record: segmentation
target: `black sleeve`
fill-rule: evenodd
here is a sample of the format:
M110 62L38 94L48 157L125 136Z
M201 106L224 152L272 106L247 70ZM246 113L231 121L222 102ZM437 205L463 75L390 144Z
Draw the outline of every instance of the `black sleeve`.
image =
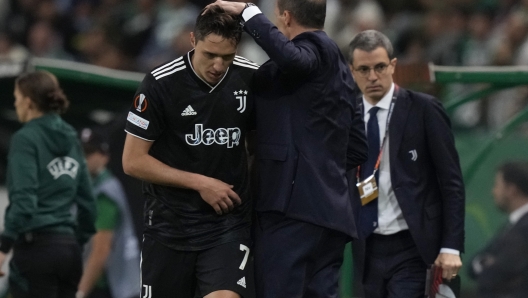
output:
M454 249L464 252L464 230L465 208L465 194L463 181L458 154L455 145L454 137L451 130L451 126L449 118L440 102L434 98L429 98L425 107L425 121L424 125L426 130L427 144L437 176L443 202L443 226L442 247Z
M314 45L307 42L296 44L290 40L282 33L278 29L264 14L259 14L254 16L245 23L244 30L253 37L255 41L279 67L284 73L294 73L300 75L305 75L311 73L319 68L320 61L318 51Z
M353 99L353 113L352 126L349 133L349 138L347 154L347 171L356 167L362 164L367 160L368 156L368 145L365 132L365 124L363 118L362 111L360 107L357 103L357 99Z
M127 120L125 128L126 132L142 139L149 141L154 141L159 137L165 128L164 109L164 104L160 89L160 85L149 72L143 80L134 97L132 105L127 116Z
M481 291L495 291L501 288L509 288L514 282L519 281L519 277L523 275L528 267L528 258L525 257L528 250L528 229L525 225L524 227L514 228L504 236L493 240L497 242L491 244L497 249L487 249L478 254L472 261L471 267L473 267L471 274L477 277L479 287Z

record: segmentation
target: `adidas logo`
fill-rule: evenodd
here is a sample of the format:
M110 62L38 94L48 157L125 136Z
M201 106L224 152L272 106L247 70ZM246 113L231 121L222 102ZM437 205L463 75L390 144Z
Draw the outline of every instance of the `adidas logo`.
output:
M196 111L194 111L194 110L190 105L180 114L183 116L188 116L197 115Z
M245 277L243 277L236 283L239 285L245 288L246 288L246 282Z

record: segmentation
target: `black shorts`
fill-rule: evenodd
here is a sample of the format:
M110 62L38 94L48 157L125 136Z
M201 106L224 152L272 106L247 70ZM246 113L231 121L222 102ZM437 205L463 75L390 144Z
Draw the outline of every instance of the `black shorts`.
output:
M238 293L243 298L254 298L253 259L250 253L250 241L243 241L226 243L203 251L179 251L171 249L151 238L146 236L143 241L141 267L141 297L150 298L200 298L215 291L228 290Z

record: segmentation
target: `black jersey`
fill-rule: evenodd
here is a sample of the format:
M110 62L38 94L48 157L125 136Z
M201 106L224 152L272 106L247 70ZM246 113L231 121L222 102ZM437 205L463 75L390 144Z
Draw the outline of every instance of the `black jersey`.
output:
M243 203L228 214L217 215L213 208L202 199L199 193L193 190L158 185L144 182L143 189L146 199L144 215L145 233L173 249L184 250L199 250L248 237L252 206L250 196L245 138L252 121L253 95L248 85L258 66L244 58L237 56L221 81L214 87L201 79L195 72L191 63L193 50L186 55L158 67L146 76L137 91L127 118L126 132L142 139L154 142L149 152L151 156L174 168L215 178L234 186L233 190L240 196Z

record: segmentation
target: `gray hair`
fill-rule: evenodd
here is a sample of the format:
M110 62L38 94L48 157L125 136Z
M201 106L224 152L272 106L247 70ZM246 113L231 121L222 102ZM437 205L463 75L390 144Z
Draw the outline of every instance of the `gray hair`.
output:
M368 52L371 52L380 47L384 48L386 51L390 60L394 59L394 52L393 47L388 37L382 33L378 31L374 30L365 30L356 35L353 39L349 45L349 63L353 65L353 52L357 49Z

